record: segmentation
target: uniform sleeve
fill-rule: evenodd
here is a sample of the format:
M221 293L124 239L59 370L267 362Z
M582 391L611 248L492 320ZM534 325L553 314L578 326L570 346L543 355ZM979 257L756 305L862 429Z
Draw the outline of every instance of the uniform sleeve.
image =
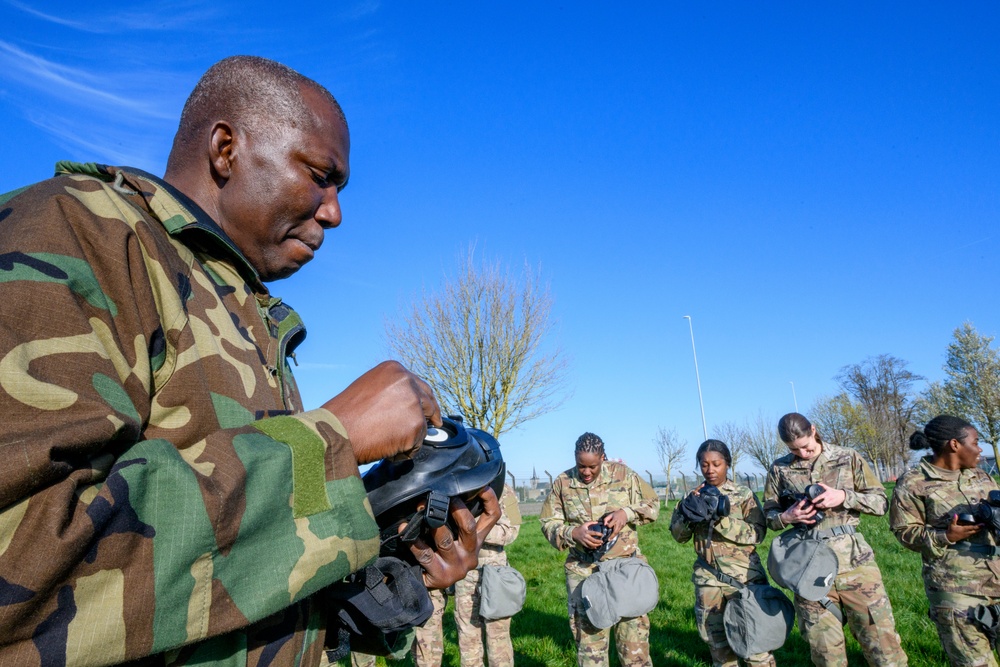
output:
M854 484L854 490L845 489L846 496L843 506L846 509L876 516L881 516L885 514L888 508L887 494L884 487L878 479L871 467L858 452L851 451L852 469Z
M768 472L765 485L764 496L764 501L762 509L766 520L767 527L773 530L779 531L783 530L786 526L781 518L782 510L778 500L781 489L780 484L780 474L776 465L772 464Z
M511 544L518 536L521 520L516 494L509 486L505 485L500 500L501 516L497 523L486 536L485 543L498 546L505 546Z
M574 543L572 532L575 526L568 524L564 513L563 494L563 478L559 476L553 484L551 491L546 498L540 514L540 526L543 534L553 547L563 550L570 548Z
M658 517L660 509L660 500L654 489L633 471L629 471L628 478L630 504L623 508L628 518L628 523L637 526L655 521Z
M179 298L191 286L151 260L135 231L116 216L138 215L99 189L70 192L61 197L32 198L30 191L8 202L0 242L0 282L4 282L5 304L0 311L0 410L4 415L0 449L0 664L15 650L29 651L44 664L126 661L232 631L279 612L358 568L377 553L378 530L368 509L350 443L338 420L325 410L263 418L250 407L205 392L205 402L154 406L154 389L170 363L179 375L193 359L176 354L171 326L186 314L182 299L168 318L151 285L159 281L178 281ZM166 436L196 425L205 437L180 444ZM162 438L145 439L154 408ZM192 393L202 379L191 375ZM247 343L231 340L231 351ZM218 322L232 325L228 312Z
M760 504L755 495L751 491L746 497L736 508L737 512L733 512L728 516L721 519L716 523L714 531L735 544L746 545L756 545L762 542L766 533L766 524Z
M945 530L929 527L926 523L925 506L922 498L910 492L904 484L898 484L893 491L890 510L890 529L904 547L917 552L930 559L935 559L943 556L949 544Z
M670 523L670 531L675 540L679 543L685 543L691 540L693 534L693 530L691 526L685 519L679 509L679 503L672 512Z

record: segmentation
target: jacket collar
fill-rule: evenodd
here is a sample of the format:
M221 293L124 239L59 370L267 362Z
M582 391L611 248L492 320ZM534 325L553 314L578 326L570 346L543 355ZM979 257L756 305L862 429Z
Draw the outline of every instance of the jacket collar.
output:
M56 164L56 174L79 174L91 176L112 184L114 189L124 195L141 197L149 211L156 217L171 236L178 237L182 235L199 237L202 245L208 244L219 249L229 257L237 269L257 292L268 292L256 271L232 240L215 221L196 203L179 190L162 179L137 168L112 166L95 163L80 163L61 161Z

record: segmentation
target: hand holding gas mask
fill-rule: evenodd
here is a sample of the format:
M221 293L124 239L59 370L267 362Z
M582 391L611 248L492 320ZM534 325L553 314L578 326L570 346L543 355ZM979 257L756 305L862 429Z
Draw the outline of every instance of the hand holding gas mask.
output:
M412 458L388 457L365 473L363 480L381 535L380 558L327 591L333 625L338 626L338 647L327 654L334 662L353 650L376 655L401 655L407 648L407 629L423 624L434 610L427 589L446 587L465 577L478 563L478 550L501 514L498 498L502 491L505 468L497 440L483 431L464 428L460 417L445 418L441 427L428 426L426 439Z
M499 518L500 511L497 499L502 492L505 467L497 440L484 431L464 427L460 417L444 418L441 428L429 427L425 442L411 459L385 459L364 474L363 480L381 535L381 554L421 565L425 571L424 578L429 587L443 588L464 577L467 572L437 573L434 567L440 548L454 550L456 546L476 554L486 535ZM474 560L467 570L477 565Z
M789 523L802 523L808 525L818 524L825 519L825 514L814 506L813 501L827 490L818 484L809 484L803 492L799 493L786 488L779 493L778 501L783 513L794 513L797 508L801 521L789 521Z

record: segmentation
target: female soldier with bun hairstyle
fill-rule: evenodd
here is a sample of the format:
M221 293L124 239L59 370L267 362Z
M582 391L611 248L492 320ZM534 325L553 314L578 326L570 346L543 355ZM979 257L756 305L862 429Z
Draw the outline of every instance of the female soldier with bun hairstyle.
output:
M848 665L843 625L834 610L844 617L858 641L869 665L892 666L907 665L907 658L901 647L891 607L873 551L857 528L862 513L877 516L885 515L888 503L885 490L869 465L856 450L825 443L809 420L799 413L788 413L779 420L778 435L791 452L773 461L767 477L763 508L769 527L781 531L793 523L809 527L809 537L822 540L836 555L838 572L824 601L807 600L796 594L794 602L800 630L809 644L813 664L819 666ZM809 485L817 485L823 490L809 502L801 500L783 510L779 499L784 489L801 495ZM818 523L815 519L818 509L824 513L824 519Z
M1000 562L998 558L997 535L980 521L969 522L963 515L972 513L975 505L987 499L989 492L999 489L994 480L977 466L981 452L978 433L970 423L955 416L940 415L910 437L910 448L916 450L930 449L932 453L900 478L893 493L890 516L891 530L904 546L921 554L923 562L922 574L929 603L929 615L934 622L951 665L997 665L988 634L972 620L977 606L1000 603Z
M765 519L758 500L751 490L728 479L728 470L732 461L730 450L724 442L710 438L701 444L695 456L706 481L688 496L696 496L708 486L715 487L731 501L729 515L715 521L710 530L710 522L692 519L682 506L685 500L678 504L671 518L670 529L674 538L681 544L694 538L694 546L697 556L692 577L695 588L695 614L699 634L709 647L714 667L736 667L738 658L727 642L724 621L725 606L738 593L737 588L718 579L716 572L732 578L743 584L767 584L768 580L756 550L766 533ZM776 664L770 652L750 656L745 662L750 667L772 667Z

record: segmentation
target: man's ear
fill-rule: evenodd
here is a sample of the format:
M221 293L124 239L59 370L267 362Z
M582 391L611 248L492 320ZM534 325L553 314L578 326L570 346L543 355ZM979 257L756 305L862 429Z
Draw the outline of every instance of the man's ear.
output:
M210 160L216 176L227 181L231 176L235 150L236 139L231 125L225 121L217 121L212 127L210 134Z

